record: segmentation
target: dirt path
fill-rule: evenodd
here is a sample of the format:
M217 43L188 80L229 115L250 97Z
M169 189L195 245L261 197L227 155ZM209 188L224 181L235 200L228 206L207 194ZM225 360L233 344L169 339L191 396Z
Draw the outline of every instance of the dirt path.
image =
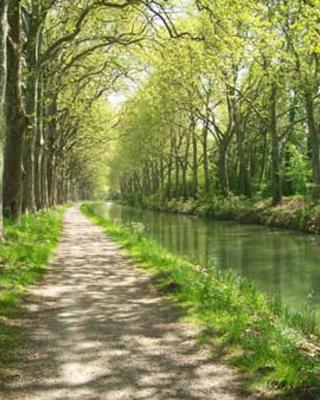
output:
M101 230L85 218L76 207L66 213L64 233L56 255L50 266L49 272L41 285L34 289L25 307L23 327L28 330L29 339L24 350L18 376L5 386L5 393L0 393L0 399L5 400L162 400L178 399L185 400L233 400L241 398L235 394L239 379L230 369L213 361L209 351L199 348L195 339L195 333L189 325L178 322L179 312L151 287L149 280L118 252L118 247L105 237Z

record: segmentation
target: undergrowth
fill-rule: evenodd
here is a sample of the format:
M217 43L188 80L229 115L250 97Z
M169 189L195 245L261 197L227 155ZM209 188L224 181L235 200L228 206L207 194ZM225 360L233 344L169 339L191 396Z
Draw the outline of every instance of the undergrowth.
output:
M320 234L320 206L313 204L310 198L301 196L284 197L281 204L273 207L271 198L261 199L262 198L251 199L231 194L227 197L216 196L211 198L186 199L180 198L176 198L169 200L161 200L156 196L145 197L134 202L127 199L119 202L120 203L144 208L175 213L191 215L198 215L207 218L211 218L225 220L232 220L247 224L256 224L298 230L314 234Z
M227 352L229 361L248 374L251 388L266 388L282 395L288 395L290 399L320 399L320 356L319 337L308 332L308 327L300 322L299 317L293 317L283 310L279 304L258 291L244 279L220 272L212 266L198 266L166 250L144 234L143 229L113 223L94 214L89 205L82 205L82 212L100 226L113 239L121 244L137 264L151 272L153 280L158 287L173 298L187 312L188 318L202 327L202 335L198 338L202 342L215 342L215 352L219 349Z

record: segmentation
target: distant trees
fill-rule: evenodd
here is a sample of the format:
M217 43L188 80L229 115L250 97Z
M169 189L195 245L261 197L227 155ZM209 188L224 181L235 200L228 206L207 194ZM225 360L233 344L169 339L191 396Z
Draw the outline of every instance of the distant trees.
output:
M283 195L311 193L314 203L320 199L320 174L319 153L320 149L319 96L319 28L320 14L315 2L293 2L235 1L216 0L215 2L197 1L192 6L198 13L192 12L176 25L188 30L190 36L172 40L161 37L161 50L153 53L152 61L146 59L151 71L149 79L133 96L123 109L123 116L118 128L120 138L111 165L110 177L115 190L119 189L125 197L151 197L160 201L174 198L209 198L214 195L227 196L232 193L248 197L253 195L270 196L274 205L280 204ZM297 164L305 166L303 172L297 173Z

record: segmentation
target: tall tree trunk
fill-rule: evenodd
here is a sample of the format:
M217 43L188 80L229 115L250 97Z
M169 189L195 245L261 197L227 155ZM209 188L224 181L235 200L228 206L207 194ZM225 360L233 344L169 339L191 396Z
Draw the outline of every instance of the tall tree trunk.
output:
M35 151L35 200L36 206L38 210L45 207L44 188L43 189L44 177L42 175L44 171L43 168L44 146L45 145L44 136L44 122L43 124L44 116L44 110L43 103L44 99L43 96L44 92L43 83L43 73L40 72L39 77L38 92L37 99L38 103L37 108L37 126L36 131L37 131Z
M6 89L7 67L7 33L8 27L7 18L8 4L9 0L2 0L0 4L0 241L3 237L3 177L4 155L4 148L6 127L5 114L5 95Z
M39 79L38 106L38 141L37 146L39 170L38 182L39 188L37 193L40 198L42 208L49 208L48 191L48 172L47 165L48 161L49 143L48 138L49 134L48 130L50 124L46 123L48 107L46 107L46 100L45 95L47 82L44 75L44 71L41 69ZM37 202L37 196L36 199Z
M41 162L41 169L40 180L41 194L42 208L48 208L49 206L48 193L48 181L47 160L47 156L45 152L42 153Z
M202 133L202 143L203 163L204 183L205 193L210 195L211 191L211 186L209 170L208 151L208 122L204 125Z
M180 196L180 171L179 154L179 150L176 142L176 138L174 138L174 142L175 160L175 198L179 198Z
M182 175L182 189L183 199L186 200L188 199L189 195L188 184L187 180L187 176L188 164L186 163L181 163Z
M268 168L268 152L269 154L268 147L268 138L267 140L268 134L268 127L266 124L262 124L259 130L261 133L262 139L261 160L261 165L259 173L259 179L262 183L265 179L266 172ZM252 166L251 169L252 171ZM258 166L257 169L258 171Z
M48 197L49 207L55 206L56 193L57 177L56 178L57 172L56 143L56 133L57 123L56 119L57 111L57 98L55 94L46 109L46 114L49 120L47 127L47 175L48 193Z
M252 193L251 192L250 175L249 171L248 158L245 149L245 134L240 123L235 127L237 143L237 153L239 164L239 173L237 181L237 185L238 193L247 197L251 197Z
M318 202L320 198L320 172L319 149L319 134L317 125L315 117L314 102L312 94L306 91L305 96L305 105L307 117L308 133L308 142L310 151L310 155L312 172L312 181L313 185L312 192L312 198L314 202Z
M187 179L188 166L189 162L189 156L190 144L191 134L189 133L186 138L186 142L185 153L183 159L182 161L181 159L182 179L182 191L184 200L187 200L189 196L189 191Z
M24 201L23 208L34 213L36 209L35 191L36 183L36 179L35 175L36 169L36 161L35 151L38 133L38 91L39 77L38 62L40 30L39 21L39 2L33 0L31 3L31 12L28 16L27 22L28 24L28 34L26 46L26 61L28 73L27 73L25 98L26 112L28 116L28 127L26 134L24 149L24 166L26 173L24 184Z
M56 202L57 179L57 172L56 157L54 153L52 152L51 151L47 160L47 167L48 193L48 197L49 207L51 207L55 206Z
M159 189L159 178L161 178L160 173L161 173L161 169L159 169L158 163L156 159L153 159L155 160L151 162L150 175L151 173L151 188L152 194L155 194Z
M160 182L160 199L161 203L163 202L165 195L165 168L164 159L162 155L160 157L159 166L160 172L159 170Z
M192 151L193 161L192 165L193 185L193 194L194 198L198 197L199 186L198 169L198 147L197 138L195 130L196 126L195 121L192 121Z
M227 166L227 153L228 147L225 143L221 143L219 147L218 171L218 184L220 193L224 196L228 196L227 195L229 191L229 180Z
M8 52L8 56L7 60L8 66L6 102L7 126L7 136L5 158L5 167L4 206L6 211L14 220L18 220L21 214L22 192L22 161L24 133L26 128L26 119L22 104L21 77L21 11L20 0L10 0L8 11L9 31L9 38L7 42Z
M272 164L272 204L275 205L281 203L282 197L282 187L280 171L280 155L279 142L278 125L277 121L278 117L277 112L277 87L274 82L271 89L270 104L270 120L271 140L272 152L271 156Z
M173 191L172 176L174 154L173 135L171 131L170 138L170 150L168 164L168 176L167 191L166 195L169 200L173 199L172 198Z

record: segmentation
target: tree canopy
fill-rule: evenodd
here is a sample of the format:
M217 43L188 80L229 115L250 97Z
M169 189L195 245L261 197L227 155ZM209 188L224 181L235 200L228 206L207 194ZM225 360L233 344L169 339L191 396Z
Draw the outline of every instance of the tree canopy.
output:
M1 2L0 48L0 107L1 145L0 176L3 168L3 205L5 214L17 220L22 212L30 212L71 200L92 197L108 188L127 199L149 197L164 201L175 198L196 199L235 194L246 196L271 196L274 205L280 203L283 195L310 194L315 203L320 199L319 123L319 36L320 0L301 1L205 0L171 1L159 0L78 0L71 2L64 0L6 0Z
M319 171L319 10L317 2L285 1L218 1L190 1L184 13L175 19L176 29L190 32L186 37L173 38L160 34L160 39L145 56L144 63L148 65L148 74L122 109L122 123L118 125L119 140L111 162L111 179L115 191L120 190L124 196L156 196L161 199L210 197L214 195L271 196L274 205L280 203L283 195L310 194L316 203L319 199L320 178ZM140 150L137 158L137 146Z

